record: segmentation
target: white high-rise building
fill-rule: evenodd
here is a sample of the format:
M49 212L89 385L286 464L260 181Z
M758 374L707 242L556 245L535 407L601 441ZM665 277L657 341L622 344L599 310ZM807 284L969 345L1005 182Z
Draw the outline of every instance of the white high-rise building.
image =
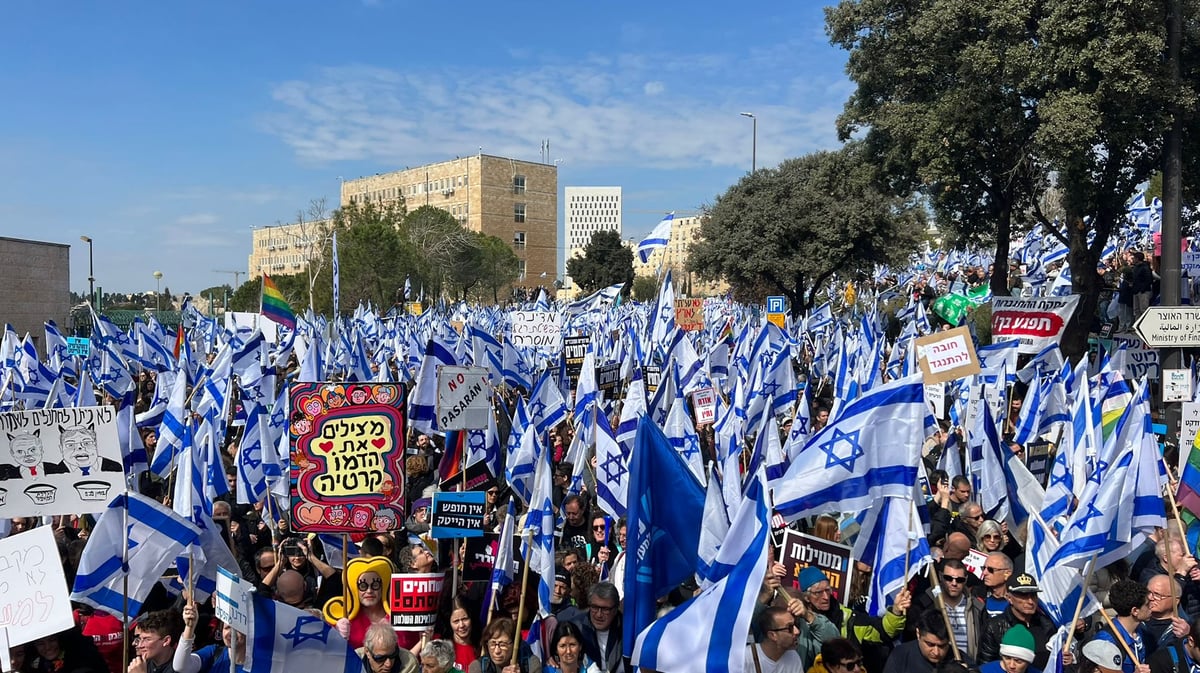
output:
M566 260L582 255L593 234L599 231L614 231L621 235L622 229L622 188L618 186L607 187L577 186L566 186L564 196L565 205L564 209L566 248ZM574 287L564 268L564 287L569 289Z

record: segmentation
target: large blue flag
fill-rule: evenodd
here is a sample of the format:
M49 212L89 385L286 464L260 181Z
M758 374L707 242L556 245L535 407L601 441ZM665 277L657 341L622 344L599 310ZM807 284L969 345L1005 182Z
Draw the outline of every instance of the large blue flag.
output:
M628 508L628 540L625 572L623 654L630 657L638 634L655 619L658 599L692 576L697 566L701 519L704 511L705 492L677 451L673 449L663 432L648 418L643 417L638 427L631 466Z

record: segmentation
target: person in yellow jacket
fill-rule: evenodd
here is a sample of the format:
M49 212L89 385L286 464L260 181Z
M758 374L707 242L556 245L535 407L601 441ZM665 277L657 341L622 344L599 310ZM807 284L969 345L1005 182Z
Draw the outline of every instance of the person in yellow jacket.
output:
M903 633L906 622L906 612L911 602L911 594L905 589L899 592L893 604L887 610L881 619L842 604L833 596L829 578L818 568L809 566L799 573L799 586L803 600L815 613L825 616L839 631L842 637L852 641L864 654L864 665L867 673L879 673L896 638Z

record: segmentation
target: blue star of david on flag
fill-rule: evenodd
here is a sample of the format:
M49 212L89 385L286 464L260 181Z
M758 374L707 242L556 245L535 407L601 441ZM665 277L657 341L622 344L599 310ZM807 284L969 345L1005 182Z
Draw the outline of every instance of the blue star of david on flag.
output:
M859 442L860 428L849 432L844 432L839 428L834 428L833 437L818 447L827 455L825 466L827 470L835 466L845 467L850 472L854 471L855 461L864 455L864 451ZM842 455L844 450L842 444L848 445L848 452Z
M297 618L294 627L281 635L286 638L296 647L309 640L314 640L326 644L330 629L326 628L322 619L314 616L303 616ZM316 625L316 630L309 628L306 632L306 628L312 625Z
M622 482L623 476L629 471L621 461L619 456L615 454L611 454L600 466L604 471L608 482L618 487Z
M1085 532L1086 533L1088 522L1092 519L1102 514L1103 513L1090 502L1086 504L1087 510L1085 514L1071 526Z

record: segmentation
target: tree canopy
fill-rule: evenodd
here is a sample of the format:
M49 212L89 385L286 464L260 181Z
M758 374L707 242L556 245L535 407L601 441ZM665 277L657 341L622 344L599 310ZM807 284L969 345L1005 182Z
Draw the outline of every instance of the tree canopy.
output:
M633 251L622 243L620 234L615 231L596 231L592 236L584 250L583 256L570 259L567 263L567 273L584 294L591 294L603 288L620 283L624 283L623 292L627 294L632 290L632 282L634 277L633 264Z
M989 3L925 0L900 4L887 0L843 0L825 12L831 41L851 52L846 71L857 86L838 123L844 138L865 130L864 149L898 195L918 187L931 201L942 225L967 238L995 231L996 258L1007 259L1010 228L1037 226L1068 245L1074 292L1081 294L1080 307L1064 338L1065 352L1082 354L1100 286L1095 264L1124 215L1126 199L1161 165L1163 137L1174 109L1184 111L1183 122L1194 132L1196 100L1195 53L1200 44L1196 0L1176 0L1185 20L1182 83L1173 83L1166 51L1167 2L1143 0L1115 3L1099 0L1047 3L1002 0ZM1055 224L1039 206L1051 188L1060 193L1064 222ZM994 270L993 291L1002 290L1003 263Z
M918 203L888 195L877 185L877 171L863 160L860 145L853 143L833 152L819 152L783 162L778 168L761 169L745 177L715 201L701 227L702 239L690 247L689 269L707 279L726 278L739 300L762 301L768 294L782 294L789 299L794 316L812 307L816 291L836 274L870 273L876 264L904 261L917 247L926 217Z

